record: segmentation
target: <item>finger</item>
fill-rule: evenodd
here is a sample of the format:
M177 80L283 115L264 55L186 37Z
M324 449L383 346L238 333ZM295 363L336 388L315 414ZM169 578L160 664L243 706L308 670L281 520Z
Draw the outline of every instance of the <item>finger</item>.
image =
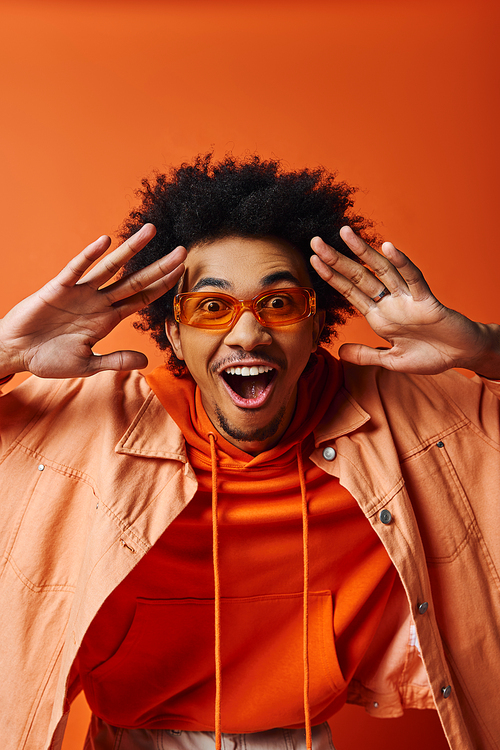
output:
M143 353L131 350L122 350L103 355L96 354L89 359L86 375L90 376L100 372L108 370L119 371L126 371L136 369L142 369L148 366L148 359Z
M146 244L156 235L156 229L153 224L146 224L136 233L108 255L90 271L82 281L95 289L97 289L114 277L130 259L146 246Z
M430 289L421 271L405 254L400 251L390 242L384 242L382 246L383 253L397 270L400 275L404 280L414 300L419 301L428 297L431 293Z
M347 257L327 244L320 237L315 237L311 242L311 247L322 261L343 276L370 298L376 297L389 283L394 291L404 285L407 294L408 292L402 279L387 259L383 258L383 261L388 267L378 276L369 268ZM381 270L381 263L378 268Z
M184 270L183 262L186 257L187 253L184 247L180 246L168 255L131 275L120 280L102 290L109 302L113 304L141 293L153 286L155 282L159 281L169 286L160 293L164 293L174 285Z
M361 314L366 315L376 304L370 296L364 292L352 281L326 263L315 254L310 260L311 264L321 278L325 280L331 287L335 289L351 303ZM379 280L372 286L378 290L373 292L375 297L383 288Z
M179 264L171 273L156 281L141 291L115 303L114 307L119 311L120 320L142 309L172 289L181 277L185 269L183 264Z
M70 287L74 286L95 261L104 254L109 247L111 242L109 236L103 235L88 246L68 263L55 278L54 281L58 282L61 286Z
M409 292L405 279L400 274L397 268L393 265L388 257L375 250L359 236L355 234L349 226L343 226L340 231L340 236L351 250L356 254L358 258L372 270L375 275L389 290L394 297L401 293L408 294Z

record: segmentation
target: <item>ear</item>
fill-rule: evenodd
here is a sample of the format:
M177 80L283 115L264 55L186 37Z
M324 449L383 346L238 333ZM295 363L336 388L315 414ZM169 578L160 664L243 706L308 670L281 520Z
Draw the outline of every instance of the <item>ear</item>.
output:
M173 319L167 319L165 323L165 329L167 337L173 349L174 353L179 360L185 360L182 352L182 348L178 323Z
M318 310L314 316L313 321L313 345L312 352L316 351L319 343L319 339L325 323L326 314L324 310Z

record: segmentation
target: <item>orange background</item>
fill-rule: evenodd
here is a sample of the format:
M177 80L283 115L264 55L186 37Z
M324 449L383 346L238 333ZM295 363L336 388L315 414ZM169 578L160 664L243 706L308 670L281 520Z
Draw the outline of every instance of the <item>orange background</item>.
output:
M1 198L3 221L0 278L2 289L0 314L59 270L70 256L103 232L113 234L134 202L134 190L143 176L212 148L217 156L253 152L282 158L289 168L323 165L360 187L358 208L377 223L380 232L419 262L435 292L445 303L487 323L498 318L499 262L495 236L499 197L498 101L499 79L498 44L500 4L483 0L446 2L378 0L200 2L100 1L33 2L5 0L0 1L0 52L2 81ZM435 712L410 712L402 719L390 721L371 719L360 709L349 706L331 721L337 750L363 748L446 748ZM153 366L162 361L145 338L125 323L105 344L107 350L124 347L145 350ZM79 750L88 715L81 697L72 712L64 749ZM372 339L360 320L341 334L341 340Z

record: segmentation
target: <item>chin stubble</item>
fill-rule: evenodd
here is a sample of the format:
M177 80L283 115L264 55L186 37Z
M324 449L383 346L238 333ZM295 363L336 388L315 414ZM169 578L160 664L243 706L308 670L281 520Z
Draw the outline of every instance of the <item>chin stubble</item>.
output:
M226 434L235 440L246 442L263 441L275 435L281 425L287 407L283 405L273 419L267 424L259 428L244 430L238 428L230 424L217 405L215 408L215 414L221 432Z

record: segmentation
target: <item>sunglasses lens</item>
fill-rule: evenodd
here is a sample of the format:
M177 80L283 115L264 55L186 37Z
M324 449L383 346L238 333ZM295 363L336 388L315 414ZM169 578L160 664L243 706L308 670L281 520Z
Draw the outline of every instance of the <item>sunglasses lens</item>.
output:
M180 310L180 322L199 328L223 328L231 323L234 313L234 305L228 297L220 297L213 294L209 296L195 292L196 293L183 295Z
M308 293L301 289L291 289L287 290L277 290L271 293L261 297L257 300L256 309L259 316L266 324L275 325L286 325L300 320L306 317L310 314L310 306Z

